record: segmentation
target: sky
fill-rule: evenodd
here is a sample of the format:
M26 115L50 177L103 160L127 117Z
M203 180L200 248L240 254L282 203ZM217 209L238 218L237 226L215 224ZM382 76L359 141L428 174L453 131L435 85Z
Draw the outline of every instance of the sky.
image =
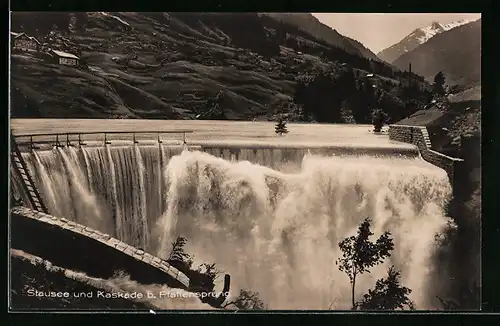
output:
M323 23L336 30L341 34L357 40L376 54L382 50L392 45L397 43L417 28L429 26L433 21L445 24L464 19L476 20L482 17L480 13L386 13L313 13L313 15Z

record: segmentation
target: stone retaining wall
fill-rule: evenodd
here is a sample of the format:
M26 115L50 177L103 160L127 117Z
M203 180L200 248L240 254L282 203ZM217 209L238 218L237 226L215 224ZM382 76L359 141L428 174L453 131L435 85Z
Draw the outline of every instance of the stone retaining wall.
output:
M13 207L11 211L11 248L20 250L43 258L55 265L63 266L71 270L84 272L88 275L105 279L113 277L116 271L120 270L130 275L131 279L143 284L165 284L171 288L189 289L189 280L187 276L172 266L168 262L127 244L106 234L77 223L22 207Z
M389 125L389 139L409 143L417 146L423 159L428 162L441 168L447 172L450 182L453 186L458 171L462 166L463 160L458 158L454 158L443 154L433 150L427 129L425 126L397 125Z

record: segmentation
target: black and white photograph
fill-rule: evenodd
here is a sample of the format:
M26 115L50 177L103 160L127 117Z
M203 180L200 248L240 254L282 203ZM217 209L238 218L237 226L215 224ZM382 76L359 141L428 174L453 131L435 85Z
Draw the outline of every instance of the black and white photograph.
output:
M479 311L481 307L481 13L472 13L100 12L15 12L10 12L9 55L9 297L9 311L123 311L155 313L165 311L226 312L321 311Z

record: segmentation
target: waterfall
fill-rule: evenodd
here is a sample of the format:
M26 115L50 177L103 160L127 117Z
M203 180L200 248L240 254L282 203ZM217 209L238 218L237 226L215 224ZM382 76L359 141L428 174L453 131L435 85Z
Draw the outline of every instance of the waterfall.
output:
M150 242L149 237L152 231L150 226L163 214L163 185L162 170L169 159L163 151L163 157L160 161L158 148L143 147L115 147L101 147L61 148L52 150L23 153L25 159L50 213L56 216L64 217L100 230L132 245L146 249ZM173 149L172 155L180 153L180 149Z
M327 309L334 300L333 308L345 309L350 307L350 286L347 276L339 272L334 261L340 257L338 243L345 238L355 234L360 223L369 216L375 237L390 230L396 248L388 260L357 280L356 294L358 298L375 284L375 280L386 276L387 265L394 264L401 273L401 283L412 289L411 298L419 309L433 309L435 290L444 280L436 279L438 265L435 254L440 245L440 239L452 223L444 212L451 195L451 190L446 173L417 157L326 156L322 153L300 149L205 148L203 152L160 145L140 146L69 148L23 154L51 214L75 220L115 236L126 242L165 258L175 237L182 235L188 239L188 252L194 254L195 262L215 262L220 269L232 275L232 293L238 293L240 288L258 292L271 309Z

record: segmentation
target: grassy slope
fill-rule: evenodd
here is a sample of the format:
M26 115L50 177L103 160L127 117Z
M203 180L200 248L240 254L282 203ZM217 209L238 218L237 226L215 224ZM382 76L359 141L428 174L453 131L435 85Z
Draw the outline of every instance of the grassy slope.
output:
M231 119L243 119L267 114L276 101L292 99L296 76L325 62L313 55L299 55L285 46L281 46L281 55L267 58L233 44L241 42L234 35L231 40L229 29L223 30L224 24L218 26L209 19L188 24L179 17L171 15L131 13L89 13L86 29L73 30L68 33L58 32L49 39L52 47L80 53L82 58L91 69L87 71L49 64L31 55L12 55L13 116L74 117L131 117L175 119L194 117L203 107L207 98L222 90L226 93L224 106L229 109L227 116ZM316 46L323 46L296 34L296 38ZM121 18L127 25L112 17L111 14Z

